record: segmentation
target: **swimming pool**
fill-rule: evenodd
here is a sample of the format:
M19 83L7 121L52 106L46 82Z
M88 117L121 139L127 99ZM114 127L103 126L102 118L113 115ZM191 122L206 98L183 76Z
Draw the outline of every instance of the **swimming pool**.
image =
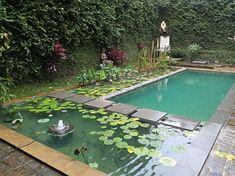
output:
M147 108L166 112L172 114L178 115L190 118L195 120L208 121L235 81L235 75L233 74L209 72L187 70L155 82L118 96L111 98L116 102L134 105L141 108Z

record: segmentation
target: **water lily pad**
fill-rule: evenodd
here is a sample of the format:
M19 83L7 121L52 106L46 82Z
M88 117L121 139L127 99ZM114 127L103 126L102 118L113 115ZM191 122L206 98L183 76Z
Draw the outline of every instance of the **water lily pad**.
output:
M138 136L139 132L138 134L138 131L134 131L133 129L130 133L131 136Z
M149 149L148 157L149 156L155 158L160 158L162 155L163 154L159 151L154 149Z
M180 153L185 151L186 149L186 145L184 144L177 144L173 146L172 145L172 149L175 153L176 152Z
M147 134L146 137L150 139L157 139L158 136L155 134Z
M99 167L98 163L89 163L89 166L93 168L98 168Z
M105 131L104 131L103 135L109 137L110 137L114 134L114 130L107 130Z
M96 119L96 116L93 115L93 116L88 117L91 119Z
M151 140L150 145L155 148L160 148L162 146L162 142L160 141L152 141Z
M124 135L123 138L128 140L129 139L133 138L131 137L133 136L126 134L128 135Z
M48 118L43 118L45 119L40 119L36 122L39 123L46 123L50 121L50 119Z
M130 130L126 129L128 130L123 130L123 133L127 133L127 134L131 132L131 130Z
M117 142L116 145L116 147L121 148L119 149L125 148L129 145L125 142Z
M101 129L103 129L107 128L107 126L101 126Z
M86 119L90 118L90 115L83 115L82 118Z
M138 137L141 139L146 139L148 137L145 135L139 135Z
M93 135L97 134L97 132L96 131L92 131L88 134Z
M99 139L100 141L104 141L108 140L108 137L106 136L100 136Z
M113 140L113 142L117 142L115 143L120 142L122 141L122 138L118 137L115 137Z
M133 153L135 148L134 146L127 146L127 150L129 153Z
M126 125L130 128L138 128L139 126L140 125L134 122L132 122Z
M52 117L53 115L54 114L49 114L48 117Z
M140 126L144 128L148 128L150 125L146 123L141 123Z
M121 126L120 128L124 130L128 130L130 128L127 126Z
M163 165L166 166L171 166L172 167L176 165L177 163L177 161L172 158L168 157L165 157L161 158L159 162Z
M115 126L119 124L118 123L117 121L114 121L110 123L111 126Z
M112 145L113 144L113 140L105 140L104 143L106 145Z
M148 148L140 147L138 148L134 148L134 153L139 156L143 156L148 154L149 152Z
M139 139L138 140L138 141L140 144L147 145L149 144L149 140L147 139L143 139L145 138L141 139L142 138Z

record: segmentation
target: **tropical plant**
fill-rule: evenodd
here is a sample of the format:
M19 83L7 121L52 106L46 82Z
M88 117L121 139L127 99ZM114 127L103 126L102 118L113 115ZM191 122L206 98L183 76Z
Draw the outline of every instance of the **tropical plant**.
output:
M13 99L14 95L9 93L10 86L11 88L14 85L10 79L0 77L0 107L2 106L4 102L9 101L12 97Z
M198 59L200 52L202 49L202 47L200 45L196 44L192 44L188 46L187 49L188 56L191 61L197 59Z

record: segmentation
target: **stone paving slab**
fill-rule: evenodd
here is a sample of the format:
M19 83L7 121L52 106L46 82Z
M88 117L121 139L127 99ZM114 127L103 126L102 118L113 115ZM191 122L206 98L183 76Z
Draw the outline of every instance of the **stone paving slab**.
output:
M129 115L133 114L137 109L138 108L134 106L121 103L117 103L119 104L114 104L106 109L108 112L114 112L123 114L128 116Z
M169 114L167 115L166 116L167 119L164 121L159 122L162 124L171 126L182 129L187 130L193 131L198 125L200 122L199 120L199 122L184 118L183 117Z
M0 175L3 176L64 176L65 174L55 170L50 167L31 157L18 149L14 147L13 147L4 141L0 139Z
M159 111L148 109L138 109L136 113L132 114L131 117L136 117L140 118L140 120L145 122L156 123L163 117L167 114L167 113Z
M91 108L99 109L102 108L106 108L112 105L114 102L107 100L100 99L96 99L96 100L91 101L84 104L85 105Z
M76 94L77 96L77 94L69 92L70 91L61 91L63 92L58 92L50 94L47 95L50 97L59 98L60 99L64 99L75 96Z
M84 103L94 100L94 98L88 96L80 95L76 95L74 96L73 96L69 98L65 99L67 100L75 103Z

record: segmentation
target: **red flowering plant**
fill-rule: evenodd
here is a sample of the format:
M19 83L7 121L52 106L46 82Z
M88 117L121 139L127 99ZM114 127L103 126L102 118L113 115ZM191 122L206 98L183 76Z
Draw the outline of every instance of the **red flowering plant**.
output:
M67 58L66 49L64 49L59 41L58 41L54 44L53 51L53 56L49 62L47 64L47 68L48 72L52 72L53 73L57 72L57 67L59 63L65 61L63 60L67 60Z
M116 48L110 48L106 50L106 54L109 60L111 60L115 63L113 64L118 66L120 65L123 65L124 63L127 59L127 55L126 51L121 50Z

